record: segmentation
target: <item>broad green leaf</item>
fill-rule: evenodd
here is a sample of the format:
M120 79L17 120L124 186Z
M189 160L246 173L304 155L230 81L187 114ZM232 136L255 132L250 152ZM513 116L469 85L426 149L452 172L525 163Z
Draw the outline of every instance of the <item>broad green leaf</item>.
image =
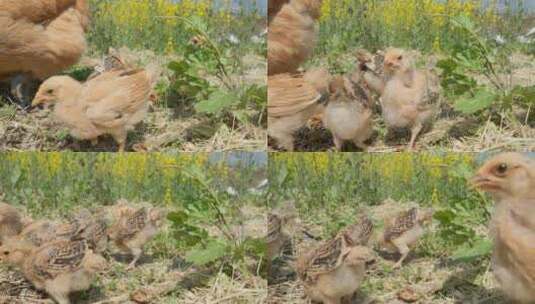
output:
M186 261L190 262L198 266L202 266L215 261L223 257L227 254L229 250L228 245L216 240L213 240L208 242L205 246L198 245L188 252L186 254Z
M491 241L486 239L480 239L473 244L473 246L469 247L468 246L462 247L455 251L451 257L450 256L451 260L461 262L469 262L488 255L491 253L493 245Z
M219 90L217 90L210 95L207 100L204 100L196 104L195 107L196 111L203 113L215 114L220 112L230 107L239 102L239 98L235 94L226 92Z
M484 88L479 88L473 96L467 96L472 94L466 94L457 101L454 106L455 109L465 114L472 114L489 107L493 104L497 97L495 93L491 92Z

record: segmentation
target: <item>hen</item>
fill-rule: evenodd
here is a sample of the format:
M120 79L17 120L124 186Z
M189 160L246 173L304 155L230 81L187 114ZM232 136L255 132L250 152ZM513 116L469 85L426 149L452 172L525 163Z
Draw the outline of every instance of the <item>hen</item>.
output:
M77 62L86 48L85 32L89 23L89 8L86 0L27 0L23 1L11 0L0 0L0 58L0 80L6 80L12 78L11 85L13 93L27 103L30 99L29 92L33 79L43 80L69 67Z
M303 126L308 121L310 117L322 111L325 103L328 99L328 88L330 80L330 74L325 70L320 69L308 71L306 74L281 74L268 77L268 134L277 141L277 144L288 151L293 151L294 147L293 137L293 133Z
M38 248L27 242L13 240L0 247L0 261L9 263L19 267L24 275L37 289L45 291L60 304L70 304L69 294L73 292L87 290L90 286L96 272L104 271L107 267L107 263L104 258L93 253L87 246L86 241L74 241L60 240L47 243Z
M91 140L94 145L98 142L98 137L105 134L110 134L118 144L120 152L125 150L127 132L144 119L148 106L148 98L151 91L154 76L149 72L141 70L113 70L105 72L83 84L67 76L55 76L48 79L41 85L33 101L32 106L49 103L55 103L54 114L59 121L66 125L73 137L84 140Z
M386 78L386 82L381 97L381 101L383 116L387 125L390 129L401 128L410 128L411 134L408 150L413 149L417 137L422 130L425 124L431 122L437 110L439 85L437 78L430 73L415 69L410 65L409 60L403 50L392 48L386 51L384 62L384 70Z
M424 224L431 221L434 211L433 209L423 210L419 210L416 208L411 208L409 211L402 212L385 223L385 229L383 235L382 243L389 251L398 251L401 255L400 259L395 263L394 268L399 268L408 255L412 246L416 244L419 239L425 234Z
M305 292L313 301L317 301L326 304L340 304L344 297L352 296L357 290L362 282L365 275L366 264L374 259L374 254L369 248L357 245L352 245L352 240L346 236L352 233L347 232L338 235L334 239L327 241L311 252L302 255L297 259L296 270L300 278L304 285Z
M504 291L510 299L522 303L535 303L535 168L535 162L518 153L504 153L496 156L488 161L478 170L477 175L471 180L474 186L491 194L496 202L496 207L491 220L491 233L494 239L494 249L492 259L492 265L494 274Z
M338 151L341 151L344 141L352 141L358 147L364 150L368 149L365 142L372 134L372 111L370 106L371 102L369 94L360 83L359 78L355 83L343 76L338 76L330 83L330 98L324 112L323 118L326 128L330 130L333 136L335 146Z
M115 210L115 222L110 228L109 233L109 237L121 251L127 252L132 254L133 258L127 269L133 269L141 256L143 251L143 247L158 233L160 227L163 223L165 217L163 211L157 208L149 208L143 207L136 209L132 207L123 205L119 205Z
M268 34L268 75L296 72L298 67L310 56L317 39L316 22L320 15L320 9L322 4L322 0L292 0L284 4L283 1L270 1L270 8L273 13L278 10L269 23Z

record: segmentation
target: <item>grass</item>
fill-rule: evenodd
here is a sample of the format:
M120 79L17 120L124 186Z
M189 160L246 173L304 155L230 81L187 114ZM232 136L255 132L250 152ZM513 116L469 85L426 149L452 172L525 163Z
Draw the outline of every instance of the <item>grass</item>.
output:
M319 40L313 55L303 68L324 67L334 74L352 73L356 65L355 50L361 47L373 52L391 47L399 47L409 51L408 56L414 61L417 68L426 69L432 68L440 76L442 89L439 110L433 127L418 140L420 150L438 150L474 152L499 148L504 146L511 149L535 151L534 135L533 94L525 94L526 98L510 98L518 90L533 91L535 86L533 58L533 47L535 39L528 43L519 43L519 38L535 26L533 12L523 9L523 1L508 1L508 9L499 10L495 1L486 6L481 6L481 1L387 0L345 0L341 1L324 1L319 26ZM333 150L332 136L322 125L302 128L296 139L297 148L302 151L324 151ZM382 118L377 96L375 96L374 123L375 135L372 139L369 151L388 152L400 150L400 144L408 142L402 131L393 142L386 137L387 129ZM470 86L460 90L449 82L462 86L469 82ZM516 2L518 9L510 9ZM455 76L451 75L450 68L454 70ZM498 44L497 37L504 40ZM490 96L486 100L483 95Z
M129 0L111 1L91 0L92 21L90 30L86 35L89 47L80 62L64 72L82 81L87 78L95 66L112 47L128 65L134 67L157 66L162 73L155 86L155 96L148 115L144 122L130 134L128 149L136 151L173 151L204 152L234 150L262 151L266 144L266 120L264 115L267 95L265 87L266 61L266 44L261 35L264 25L264 17L257 11L244 9L232 10L229 2L216 9L211 1ZM86 143L74 140L51 116L34 110L30 114L20 110L13 116L0 116L0 132L7 140L2 143L2 150L82 151L112 151L116 148L112 140L106 137L99 146L92 147ZM2 102L2 112L14 111L16 107L7 102ZM223 106L210 110L200 107L204 102ZM207 43L195 46L191 41L195 38ZM181 70L172 69L171 64L184 66ZM183 77L188 77L186 82L179 82Z
M13 205L34 217L62 220L77 208L83 207L93 209L111 205L122 198L134 203L146 202L167 209L169 217L158 235L145 248L145 253L138 267L132 271L126 271L126 262L119 259L110 259L110 269L96 281L90 290L76 296L76 303L91 303L113 299L123 304L135 295L144 294L159 303L206 303L211 300L223 303L259 303L265 299L265 281L258 270L262 259L250 250L238 257L230 254L232 246L228 245L229 251L203 264L198 264L190 258L192 250L203 255L202 247L216 241L223 244L246 243L251 239L258 238L265 230L264 212L265 204L261 195L250 193L249 188L255 187L258 180L265 177L264 166L248 161L251 155L230 154L160 154L52 153L2 153L0 157L0 186L1 200ZM232 240L227 240L217 225L219 219L214 209L204 208L204 202L215 195L219 203L216 207L224 218L226 227L232 234ZM173 215L181 212L188 214L187 230L177 224ZM191 237L195 231L205 236L195 244ZM231 196L224 190L231 185L237 190L237 196ZM202 171L202 182L190 172ZM239 159L230 166L229 159Z
M310 235L322 240L332 237L343 227L354 222L361 211L370 216L376 227L372 245L375 249L385 218L413 206L432 207L436 210L433 222L429 227L426 235L412 251L408 261L399 271L392 268L397 257L380 253L376 263L371 267L354 303L369 303L373 300L379 303L397 303L399 292L410 289L415 292L421 303L443 304L448 303L507 303L499 291L489 268L489 250L483 250L472 256L475 250L489 245L489 237L487 227L492 207L491 199L467 187L467 180L488 155L482 154L431 153L365 154L358 153L344 154L312 153L300 154L270 154L269 176L271 181L270 196L271 208L277 208L281 202L294 201L298 212L297 224L286 228L293 242L291 255L275 260L280 266L275 276L270 277L270 303L307 303L300 283L296 278L289 261L318 244Z

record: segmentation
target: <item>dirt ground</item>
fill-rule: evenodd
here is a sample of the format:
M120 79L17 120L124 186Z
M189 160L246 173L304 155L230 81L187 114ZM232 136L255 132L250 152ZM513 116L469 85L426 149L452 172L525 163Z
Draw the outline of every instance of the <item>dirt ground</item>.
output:
M432 242L433 224L427 228L427 234L411 252L409 256L400 269L392 269L399 255L386 253L378 248L377 241L382 230L383 219L400 211L416 205L415 203L401 203L390 200L386 200L383 204L366 210L372 220L376 226L374 236L369 245L375 249L377 256L375 263L368 268L364 281L356 295L351 300L351 304L397 304L410 303L433 304L504 304L509 303L503 296L499 290L490 269L489 260L484 260L477 263L465 264L454 264L445 256L439 253L433 253L438 257L432 258L424 255L422 251L428 242ZM300 304L311 303L304 293L303 288L293 269L292 264L299 255L317 246L324 233L322 226L318 223L330 221L328 218L313 218L307 219L303 217L298 220L296 225L288 228L288 232L292 237L292 245L287 247L283 256L274 260L274 274L269 277L269 303L273 304L277 303ZM480 226L481 234L487 234L487 228ZM356 212L353 210L340 210L341 213L348 212Z
M156 151L164 152L171 151L200 152L225 151L238 149L250 151L265 150L267 134L264 128L251 124L241 124L236 121L217 121L208 117L196 114L191 104L177 102L174 96L162 96L155 102L151 103L147 118L128 134L127 151L151 152ZM23 110L7 100L0 100L0 150L76 151L111 152L117 150L117 146L110 136L101 137L97 145L93 146L88 142L73 139L65 128L55 121L50 109L32 109L28 111ZM243 64L247 67L244 75L232 75L235 81L264 85L267 66L264 58L251 54L243 57ZM126 61L136 66L144 66L155 63L164 68L169 61L177 58L158 56L149 51L142 51L138 52L127 50L120 55L126 53ZM91 67L101 59L92 57L83 57L76 68ZM158 82L168 83L171 76L171 72L162 67L162 76ZM215 82L215 78L208 81Z

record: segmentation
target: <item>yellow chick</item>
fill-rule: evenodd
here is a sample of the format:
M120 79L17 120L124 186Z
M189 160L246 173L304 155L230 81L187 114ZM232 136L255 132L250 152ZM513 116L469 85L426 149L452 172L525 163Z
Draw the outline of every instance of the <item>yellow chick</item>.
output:
M51 103L55 104L54 111L55 117L67 127L73 137L84 140L91 140L93 144L97 143L99 135L109 134L115 139L121 152L125 150L127 133L145 118L148 106L148 100L154 76L142 69L138 70L113 70L105 72L83 84L67 76L54 76L45 81L39 89L33 101L32 106Z
M107 263L105 259L100 256L93 253L87 246L86 241L74 241L60 240L47 243L39 247L35 247L30 242L15 240L11 240L0 247L0 262L6 262L14 265L20 268L25 277L29 281L39 290L44 290L56 301L60 304L70 304L69 294L73 292L87 290L90 286L96 272L104 271L107 267Z
M386 78L385 85L381 97L381 101L383 116L387 125L390 129L401 128L410 128L411 132L411 136L408 148L410 150L414 148L415 142L417 137L422 130L425 124L429 123L434 117L437 111L439 85L436 77L426 72L412 68L404 50L391 48L386 51L384 62L384 71Z
M494 240L494 249L492 259L493 272L503 291L511 300L521 303L535 303L535 168L535 162L518 153L502 153L488 160L478 171L471 181L474 186L491 194L496 202L496 207L492 217L491 226L491 233Z

